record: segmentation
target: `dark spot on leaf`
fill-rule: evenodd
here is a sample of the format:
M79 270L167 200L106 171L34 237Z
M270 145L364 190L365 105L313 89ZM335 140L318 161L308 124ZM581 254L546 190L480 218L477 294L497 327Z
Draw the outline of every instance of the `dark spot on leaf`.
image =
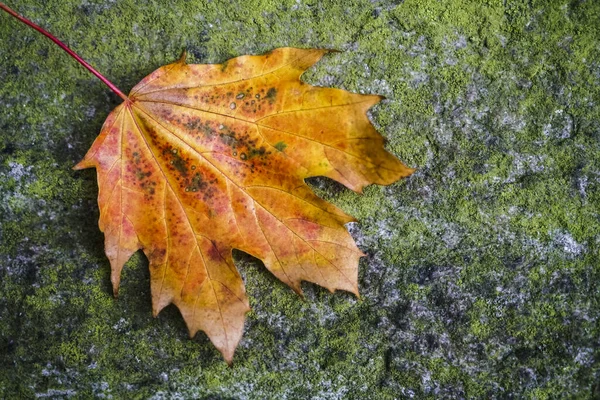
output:
M183 177L187 176L188 172L186 161L177 154L177 149L176 151L175 149L171 151L172 157L172 161L171 159L170 163Z
M271 104L273 104L275 102L277 94L277 89L276 89L273 87L269 89L267 93L266 98L269 102Z
M227 131L226 133L222 133L218 136L224 144L231 147L235 147L237 143L237 140L234 133L233 132L229 132Z
M249 151L249 153L248 158L250 159L256 157L263 156L266 154L266 150L264 146L259 147L261 148L251 148Z
M274 146L278 151L282 152L287 146L287 144L282 141L279 142L274 145Z
M189 184L186 188L186 192L189 191L197 192L198 191L202 191L206 189L208 185L208 184L200 173L196 173L192 178Z

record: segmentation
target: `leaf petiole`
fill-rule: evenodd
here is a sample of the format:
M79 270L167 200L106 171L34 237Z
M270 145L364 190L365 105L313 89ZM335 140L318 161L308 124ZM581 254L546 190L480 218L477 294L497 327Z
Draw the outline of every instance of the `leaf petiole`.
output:
M104 83L115 93L120 97L127 102L131 101L127 96L110 81L95 69L88 63L61 41L50 33L45 30L31 21L21 16L4 4L5 3L0 2L0 8L12 16L34 29L46 36L65 51Z

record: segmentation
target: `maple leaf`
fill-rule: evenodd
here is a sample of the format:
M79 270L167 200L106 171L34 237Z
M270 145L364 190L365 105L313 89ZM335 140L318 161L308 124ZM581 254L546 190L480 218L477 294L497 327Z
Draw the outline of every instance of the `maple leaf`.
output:
M100 219L99 226L105 235L105 252L111 263L111 278L114 294L118 295L121 270L132 254L141 248L149 260L153 312L155 316L171 302L178 306L192 337L202 329L230 364L243 331L244 318L249 306L242 279L233 264L232 249L239 249L260 259L273 274L301 295L301 281L310 281L334 291L340 288L358 295L357 278L358 260L362 255L343 225L355 220L336 207L315 196L305 182L307 177L324 176L337 180L358 193L369 183L389 184L414 172L383 149L383 140L366 117L367 110L381 100L381 96L353 94L339 89L315 87L300 81L301 74L323 56L328 50L281 48L261 56L242 56L218 65L187 65L184 54L178 62L159 68L134 87L128 96L56 37L0 2L0 9L49 38L120 96L125 101L109 114L100 134L76 169L95 167L98 174Z
M149 258L153 312L155 316L171 302L179 308L192 336L202 329L229 363L243 332L244 318L249 306L242 279L233 264L232 249L239 249L260 259L275 276L299 293L301 281L312 281L332 291L339 289L358 294L357 281L358 260L363 255L343 225L355 219L315 195L304 181L307 177L324 176L337 180L358 193L369 183L389 184L413 172L383 148L383 139L368 120L365 111L381 100L380 96L355 94L339 89L315 87L300 81L300 75L328 51L281 48L261 56L242 56L218 65L188 65L184 55L178 62L159 68L133 88L127 101L116 108L108 117L100 134L83 160L75 168L96 167L98 176L100 217L99 227L105 233L105 250L111 264L111 279L116 296L123 264L139 249Z

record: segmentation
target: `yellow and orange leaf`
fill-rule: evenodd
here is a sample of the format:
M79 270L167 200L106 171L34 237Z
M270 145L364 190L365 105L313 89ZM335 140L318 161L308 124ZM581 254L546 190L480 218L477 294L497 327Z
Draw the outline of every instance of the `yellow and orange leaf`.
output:
M132 89L128 99L109 115L100 134L77 169L95 167L98 175L100 218L99 225L105 236L105 250L111 264L113 289L117 295L122 267L135 251L142 249L149 260L151 279L152 305L154 316L172 302L179 308L192 336L202 329L229 363L242 334L245 314L250 310L243 282L233 263L231 249L239 249L260 259L275 276L301 294L301 281L314 282L332 291L339 289L358 294L357 279L358 260L362 255L344 226L352 217L316 196L305 183L305 178L319 176L331 177L359 193L365 185L373 183L385 185L411 174L412 170L383 149L383 140L366 117L367 110L381 100L381 96L353 94L339 89L315 87L300 81L300 75L328 51L281 48L261 56L241 56L219 65L188 65L184 59L156 70Z

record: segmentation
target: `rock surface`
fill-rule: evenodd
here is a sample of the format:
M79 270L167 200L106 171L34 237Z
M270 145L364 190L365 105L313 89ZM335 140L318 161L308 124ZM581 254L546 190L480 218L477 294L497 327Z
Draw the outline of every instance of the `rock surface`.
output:
M328 56L303 77L313 84L384 95L387 99L371 111L372 120L388 140L387 148L417 171L412 177L388 187L369 187L361 197L326 179L310 180L317 193L359 219L348 227L366 256L360 266L361 300L305 283L306 302L271 276L258 261L242 253L234 254L252 303L244 337L230 369L202 333L190 340L178 311L170 305L155 320L151 315L147 260L138 252L125 267L118 301L112 298L102 234L98 231L95 171L71 171L98 133L105 117L121 100L48 40L3 13L0 21L0 398L204 398L208 399L589 398L600 395L600 31L600 3L589 0L405 0L326 0L168 1L27 0L7 4L62 39L125 91L159 66L176 60L184 47L193 63L217 63L241 54L262 53L281 46L332 48L344 51Z

